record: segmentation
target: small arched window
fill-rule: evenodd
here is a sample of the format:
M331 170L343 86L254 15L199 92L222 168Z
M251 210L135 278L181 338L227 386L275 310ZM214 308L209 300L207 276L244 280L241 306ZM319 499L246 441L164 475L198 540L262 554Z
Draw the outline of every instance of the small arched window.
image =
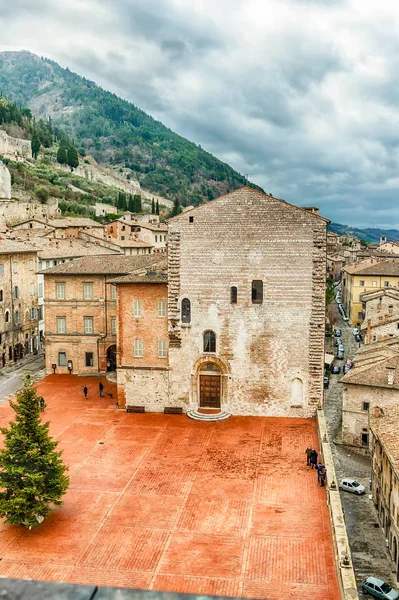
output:
M216 336L214 332L210 330L204 332L203 341L203 351L206 352L216 352Z
M189 299L188 298L184 298L181 303L181 319L182 323L190 323L191 321L191 303Z
M5 322L8 323L9 321L9 313L8 309L5 313Z
M237 302L238 290L236 286L232 286L230 289L230 300L231 304L236 304Z

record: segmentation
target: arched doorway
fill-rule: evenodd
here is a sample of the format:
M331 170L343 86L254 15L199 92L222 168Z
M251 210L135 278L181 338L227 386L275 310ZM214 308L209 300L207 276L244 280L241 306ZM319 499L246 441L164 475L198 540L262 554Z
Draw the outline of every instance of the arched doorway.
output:
M215 363L207 362L201 366L199 374L199 400L200 398L199 406L202 408L221 408L221 372L218 366Z
M114 371L116 370L116 345L112 345L108 347L106 354L107 362L106 364L107 368L107 372Z
M397 541L395 535L393 538L393 558L395 565L397 562Z

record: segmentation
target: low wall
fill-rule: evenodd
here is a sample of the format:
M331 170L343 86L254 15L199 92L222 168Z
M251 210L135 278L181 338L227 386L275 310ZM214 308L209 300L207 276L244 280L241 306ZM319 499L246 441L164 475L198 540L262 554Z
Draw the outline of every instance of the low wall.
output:
M327 503L329 511L331 529L334 547L334 553L336 569L341 593L342 600L358 600L357 586L354 572L341 502L339 492L338 485L325 418L324 411L320 408L317 412L318 430L320 442L320 449L327 472Z

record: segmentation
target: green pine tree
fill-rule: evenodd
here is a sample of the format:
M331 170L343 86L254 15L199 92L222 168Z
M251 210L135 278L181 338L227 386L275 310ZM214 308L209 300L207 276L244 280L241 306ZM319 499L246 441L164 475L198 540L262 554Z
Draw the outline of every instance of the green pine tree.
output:
M31 379L28 375L25 380L23 389L17 393L16 402L9 402L16 414L16 420L10 423L8 428L0 428L1 433L5 436L5 448L0 450L0 516L6 519L6 523L15 524L22 524L30 529L39 525L50 512L55 505L61 505L63 496L69 485L69 478L65 473L67 469L61 458L62 452L55 451L58 443L49 436L49 423L42 423L40 417L39 397L33 387Z
M156 215L159 215L159 202L157 199L156 204Z
M75 168L79 166L79 158L77 150L74 146L70 146L67 151L67 163L71 168Z
M67 164L68 160L67 152L67 148L65 146L61 145L60 145L57 152L57 162L61 164Z
M133 213L135 212L134 207L135 209L133 195L129 194L128 205L128 210Z
M151 214L155 214L155 205L154 198L152 199L151 210Z
M171 211L168 216L170 218L176 216L182 212L182 209L179 202L177 198L175 198L173 207Z
M31 144L32 154L33 158L37 159L39 151L40 151L40 146L41 146L39 138L36 132L32 134Z
M119 191L118 194L117 208L122 211L126 211L127 207L126 200L126 196L123 192Z
M143 212L142 205L142 199L140 194L138 194L136 195L137 203L137 211L138 213L142 213Z

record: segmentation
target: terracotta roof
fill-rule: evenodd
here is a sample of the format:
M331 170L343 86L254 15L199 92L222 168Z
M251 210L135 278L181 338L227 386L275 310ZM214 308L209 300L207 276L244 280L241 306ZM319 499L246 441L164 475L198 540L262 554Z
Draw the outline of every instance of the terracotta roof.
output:
M32 245L25 242L12 240L7 238L0 238L0 254L6 254L29 253L36 253L37 249Z
M73 217L66 217L64 218L60 218L49 220L47 224L55 228L81 227L90 227L103 228L103 225L89 218Z
M382 296L386 296L395 300L399 300L399 290L392 287L393 288L382 288L374 289L371 291L363 293L361 296L363 303L373 299L378 298Z
M351 384L387 388L399 389L399 338L393 338L362 346L356 353L353 362L355 366L340 380L344 384ZM387 366L394 366L397 370L398 375L395 378L393 386L388 384Z
M307 214L314 218L320 219L326 223L330 223L330 220L314 212L310 212L304 208L299 207L286 201L265 193L265 192L246 186L240 188L229 193L202 204L190 210L187 210L172 218L168 219L168 223L170 222L177 221L182 218L186 218L188 213L200 211L207 207L208 205L212 205L222 200L229 199L233 200L238 196L238 200L242 194L249 195L258 195L263 201L271 200L275 200L289 207Z
M30 218L17 223L17 224L10 228L13 229L13 227L17 227L26 223L35 222L46 225L48 225L48 223L45 219L31 218Z
M399 276L399 262L394 259L373 259L371 258L361 262L353 264L343 268L344 271L350 274L362 275L391 276Z
M38 258L43 260L44 259L72 258L88 256L107 255L119 255L118 251L90 243L85 243L78 239L74 239L72 245L69 242L69 240L58 240L58 245L54 243L52 244L47 244L43 247L38 249ZM40 242L37 245L39 246Z
M149 267L156 264L166 258L155 254L140 256L128 256L121 254L115 254L111 255L83 257L58 265L42 271L45 275L59 274L68 275L82 275L86 274L95 275L122 275L127 274L140 268Z
M135 248L133 247L142 248L154 248L153 244L148 243L141 240L123 240L114 239L110 240L106 240L116 245L121 247L125 247L129 248L130 247Z
M111 283L119 284L124 283L167 283L168 279L167 269L168 265L166 256L160 256L158 262L149 266L142 266L126 275L113 279Z
M128 221L124 221L124 223L127 223L132 226L139 226L142 228L151 230L155 232L162 232L164 233L168 231L168 226L164 223L149 223L145 221L131 221L133 222Z
M338 255L327 255L327 259L331 261L338 262L343 262L346 260L345 257Z
M399 414L399 405L389 405L383 407L381 416L377 417L373 414L370 414L370 428L374 436L379 439L389 459L397 474L399 473L399 438L398 434Z

